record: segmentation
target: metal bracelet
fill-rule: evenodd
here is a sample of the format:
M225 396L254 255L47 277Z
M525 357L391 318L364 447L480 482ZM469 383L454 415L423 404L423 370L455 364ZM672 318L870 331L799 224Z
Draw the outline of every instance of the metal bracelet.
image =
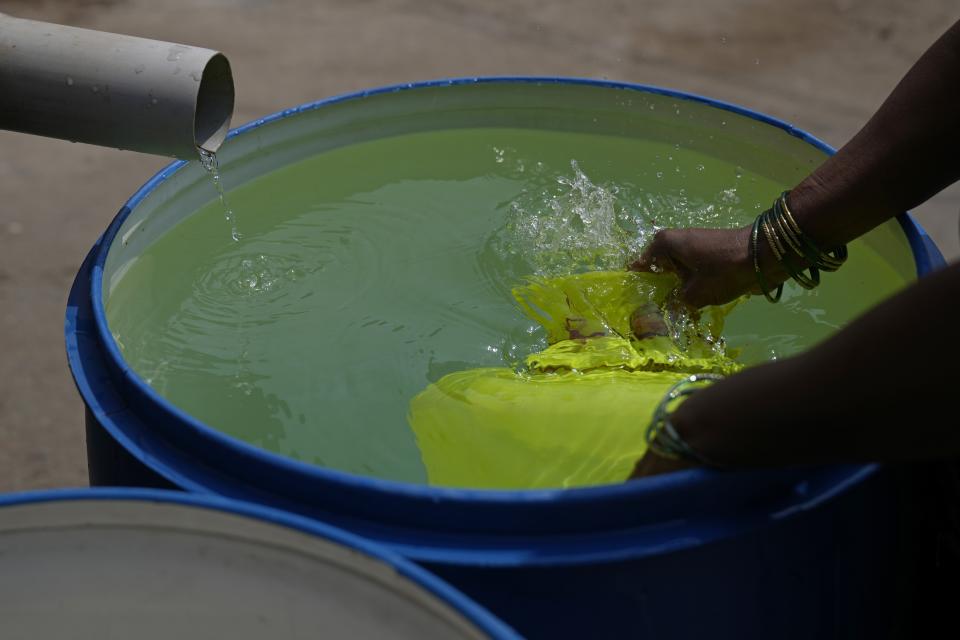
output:
M669 404L701 389L705 384L714 383L724 378L720 374L702 373L691 375L673 385L667 392L656 408L652 419L645 432L645 438L649 449L659 456L674 460L689 460L705 466L720 467L695 450L684 440L670 420Z
M824 271L836 271L846 261L848 254L846 245L842 245L830 251L822 251L807 235L803 233L792 214L787 201L790 191L783 191L774 204L774 212L777 217L781 218L786 222L785 226L798 242L803 245L803 253L805 258L814 266Z
M760 215L760 223L766 237L768 244L776 259L792 279L805 289L812 289L819 285L819 273L816 267L811 265L809 268L810 276L803 274L803 269L794 268L791 258L787 253L786 249L774 226L777 210L776 203L774 207Z
M750 246L748 247L760 289L766 299L772 303L776 303L780 300L783 290L783 282L778 285L775 294L771 294L765 278L759 266L758 249L758 241L759 231L763 217L763 213L754 220L751 232Z

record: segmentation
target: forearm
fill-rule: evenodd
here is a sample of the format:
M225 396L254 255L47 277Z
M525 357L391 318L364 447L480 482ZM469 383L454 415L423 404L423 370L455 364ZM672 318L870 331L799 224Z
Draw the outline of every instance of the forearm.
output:
M876 308L802 356L755 367L694 394L676 409L673 423L688 442L705 456L729 466L758 466L864 460L889 461L960 455L960 418L944 402L957 395L960 364L960 337L957 332L960 303L960 263L923 279Z
M854 138L791 192L789 203L803 230L824 247L835 247L850 241L886 220L921 203L960 177L960 25L959 21L930 47L911 69L872 118Z

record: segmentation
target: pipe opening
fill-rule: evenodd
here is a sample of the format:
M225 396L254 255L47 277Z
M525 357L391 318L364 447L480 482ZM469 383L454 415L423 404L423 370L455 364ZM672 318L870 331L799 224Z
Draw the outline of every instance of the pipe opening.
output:
M196 146L211 152L216 152L224 141L228 132L234 106L234 86L230 64L224 55L217 53L206 64L203 71L198 92L194 120L194 138Z

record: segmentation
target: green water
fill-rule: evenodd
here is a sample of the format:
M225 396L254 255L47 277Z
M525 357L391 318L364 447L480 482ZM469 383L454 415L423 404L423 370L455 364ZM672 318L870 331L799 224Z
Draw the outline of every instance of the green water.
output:
M749 222L787 186L682 147L629 138L513 129L468 129L406 135L339 148L270 173L233 190L224 176L242 238L235 242L217 199L159 239L129 268L106 302L110 327L127 360L150 385L181 408L223 432L296 459L356 473L411 482L426 482L420 455L406 419L410 398L447 373L476 367L515 366L528 354L545 346L544 333L518 310L509 290L526 276L622 267L657 226L733 226ZM789 287L780 306L755 298L736 310L728 323L727 340L746 363L793 354L825 336L905 282L866 245L852 244L850 262L813 293Z

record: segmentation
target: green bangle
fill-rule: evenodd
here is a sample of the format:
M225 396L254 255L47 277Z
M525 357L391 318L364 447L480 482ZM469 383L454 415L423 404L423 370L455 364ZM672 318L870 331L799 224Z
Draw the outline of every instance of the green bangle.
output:
M720 468L720 466L693 449L682 437L671 422L669 408L670 403L689 395L703 388L704 383L709 384L722 380L724 376L717 374L704 373L693 374L673 385L667 392L656 408L652 419L645 432L645 438L649 450L662 457L673 460L688 460L704 466Z
M766 299L772 303L777 303L781 298L783 290L783 283L778 284L775 296L771 294L765 278L760 270L758 256L758 238L761 221L763 216L762 214L755 219L752 229L749 250L755 272L761 291Z

